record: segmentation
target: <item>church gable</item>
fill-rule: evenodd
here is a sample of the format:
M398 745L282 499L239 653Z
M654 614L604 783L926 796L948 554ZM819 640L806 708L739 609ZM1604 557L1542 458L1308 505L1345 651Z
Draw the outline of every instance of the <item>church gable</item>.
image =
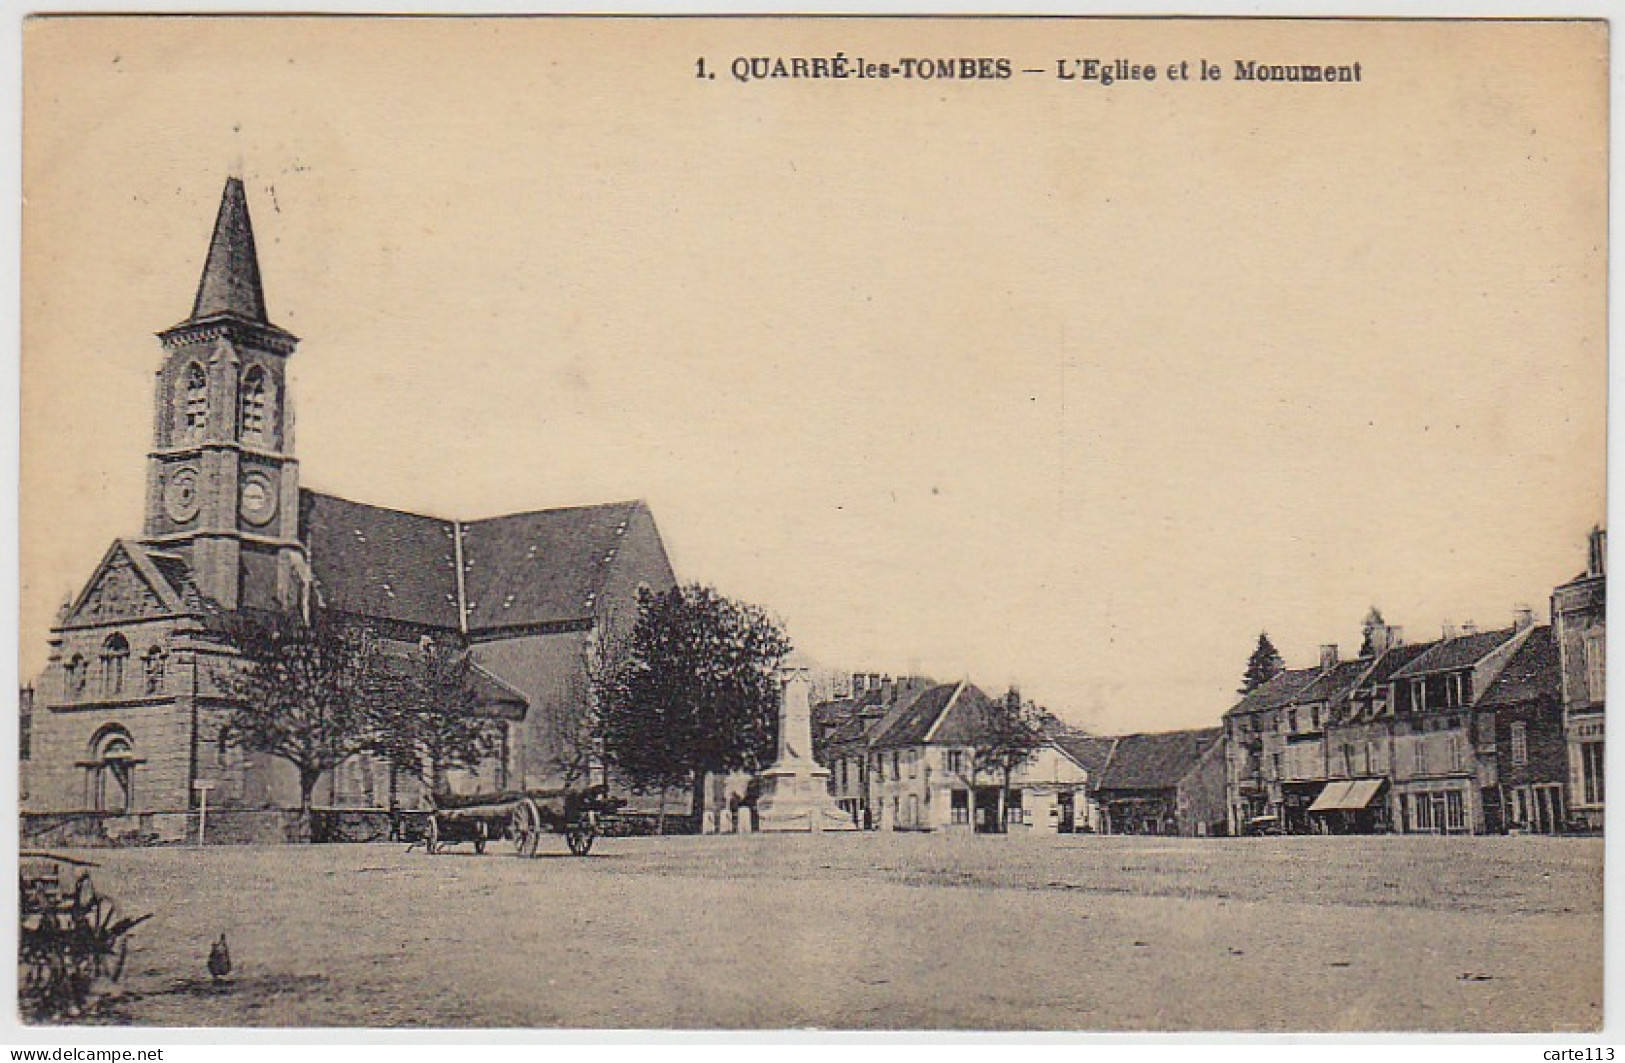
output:
M60 625L63 629L115 622L173 617L187 611L181 595L164 576L143 549L130 541L120 539L113 544Z

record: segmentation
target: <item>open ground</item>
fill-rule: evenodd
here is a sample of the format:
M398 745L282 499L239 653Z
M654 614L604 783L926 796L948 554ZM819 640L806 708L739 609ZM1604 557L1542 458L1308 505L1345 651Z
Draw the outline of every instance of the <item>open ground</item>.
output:
M1598 839L1416 837L1199 839L858 834L601 840L588 859L565 856L562 840L535 860L514 857L508 844L432 857L394 844L101 850L76 854L97 861L96 884L129 911L156 914L136 932L111 1014L138 1025L1167 1030L1341 1031L1590 1030L1602 1024L1603 843ZM227 984L214 986L204 967L211 941L226 932L236 964Z

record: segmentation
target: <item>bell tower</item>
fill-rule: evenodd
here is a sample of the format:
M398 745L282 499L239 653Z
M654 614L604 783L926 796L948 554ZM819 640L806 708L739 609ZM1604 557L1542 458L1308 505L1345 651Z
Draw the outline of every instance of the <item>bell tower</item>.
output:
M293 607L299 603L309 574L299 537L297 461L293 456L293 412L287 386L287 366L298 338L269 322L244 186L237 176L227 179L191 315L159 334L164 358L157 373L153 449L149 456L144 542L154 549L185 559L198 592L227 609Z

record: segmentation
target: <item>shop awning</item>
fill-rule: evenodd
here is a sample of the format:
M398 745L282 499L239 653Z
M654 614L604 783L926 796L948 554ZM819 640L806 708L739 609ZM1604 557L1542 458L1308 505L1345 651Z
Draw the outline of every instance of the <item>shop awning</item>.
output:
M1351 786L1345 807L1354 810L1362 810L1369 806L1380 790L1384 781L1379 779L1368 779L1364 780L1356 780Z
M1339 781L1328 782L1307 811L1311 812L1326 812L1340 810L1345 807L1343 803L1353 785L1351 782Z
M1358 780L1329 782L1309 808L1308 812L1356 811L1365 809L1375 797L1383 784L1383 780L1362 779Z

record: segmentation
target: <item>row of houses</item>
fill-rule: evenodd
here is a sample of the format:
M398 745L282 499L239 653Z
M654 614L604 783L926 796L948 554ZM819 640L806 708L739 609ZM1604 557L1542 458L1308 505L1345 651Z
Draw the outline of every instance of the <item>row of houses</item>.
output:
M1547 833L1601 829L1604 803L1605 533L1599 528L1591 533L1587 570L1553 591L1550 625L1537 624L1530 609L1519 609L1512 626L1491 630L1445 628L1436 640L1409 644L1399 628L1375 624L1359 657L1342 661L1335 645L1324 646L1316 667L1284 670L1243 697L1224 717L1228 829L1235 834L1264 829L1296 833Z
M1005 782L1002 772L978 766L976 752L980 731L995 706L987 694L969 681L939 684L915 676L895 680L877 675L857 675L850 695L822 703L814 708L815 754L830 770L833 797L861 828L897 831L1196 834L1220 833L1225 829L1224 770L1221 728L1106 737L1087 734L1047 719L1040 744Z
M1604 738L1606 535L1600 528L1591 533L1586 570L1553 591L1549 625L1521 607L1506 628L1446 627L1436 640L1408 643L1401 628L1374 622L1359 655L1347 660L1329 643L1313 667L1284 669L1239 699L1217 728L1117 736L1090 736L1049 718L1039 747L1009 777L976 764L976 746L994 706L987 694L968 681L940 684L919 677L853 676L850 691L814 707L815 755L831 771L831 794L861 828L902 831L1023 831L1198 835L1257 833L1549 833L1601 829L1604 805Z

